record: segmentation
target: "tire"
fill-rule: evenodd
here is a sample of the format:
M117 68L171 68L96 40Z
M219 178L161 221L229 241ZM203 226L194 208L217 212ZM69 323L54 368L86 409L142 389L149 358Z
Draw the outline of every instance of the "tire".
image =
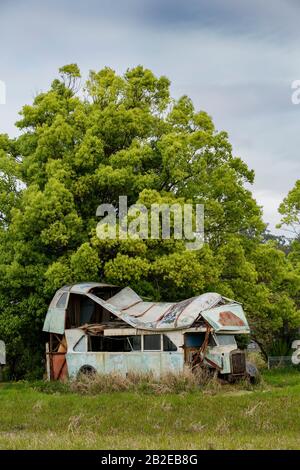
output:
M88 365L83 365L79 370L78 375L77 373L78 378L80 375L89 376L93 376L97 373L96 369L92 366Z
M260 381L260 376L259 372L257 368L253 363L247 362L246 363L246 375L248 379L251 384L258 384Z

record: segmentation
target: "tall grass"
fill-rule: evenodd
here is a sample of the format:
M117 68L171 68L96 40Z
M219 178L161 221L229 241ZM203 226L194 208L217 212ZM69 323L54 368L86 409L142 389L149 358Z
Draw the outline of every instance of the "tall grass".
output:
M142 373L130 372L125 376L117 373L103 374L97 374L81 375L75 380L70 381L69 386L71 391L82 394L96 394L110 392L118 392L122 391L133 392L153 393L158 394L172 393L193 392L198 390L201 383L200 377L193 374L189 371L178 373L167 373L162 375L158 378L151 373Z
M299 449L300 445L300 376L299 371L292 369L262 370L265 386L254 387L250 390L241 389L242 384L221 384L217 378L210 377L205 385L196 384L197 392L163 393L163 389L170 391L174 384L182 384L184 377L170 377L160 381L152 377L143 378L144 381L159 385L155 392L147 393L140 393L128 391L112 393L100 393L90 394L89 386L79 393L70 392L71 383L62 384L58 382L24 382L0 384L0 449L145 449L171 449ZM132 376L126 379L134 382L138 379ZM77 381L72 383L73 388L83 381ZM99 377L93 379L92 383L99 381ZM220 388L212 393L212 387ZM166 389L161 388L166 381ZM108 377L112 381L116 386L116 381ZM181 385L176 390L183 390ZM192 385L196 378L192 377ZM124 387L124 377L121 382Z
M94 374L81 374L75 378L64 382L56 381L40 381L32 383L32 387L37 390L47 393L56 394L75 393L83 395L95 395L103 393L122 392L135 392L160 395L174 393L172 394L190 393L202 391L208 393L216 393L225 388L233 390L237 388L242 389L252 390L253 386L247 378L238 378L233 382L229 382L217 374L217 371L199 367L199 368L193 371L187 369L182 372L173 373L169 372L156 377L152 372L144 373L140 373L132 371L124 375L114 372L107 374L96 373ZM254 384L258 385L259 381Z

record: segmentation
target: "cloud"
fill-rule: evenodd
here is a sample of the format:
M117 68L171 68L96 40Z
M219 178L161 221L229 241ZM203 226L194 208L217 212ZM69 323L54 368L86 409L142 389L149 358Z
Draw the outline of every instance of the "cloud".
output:
M298 154L300 143L299 123L300 107L291 104L291 82L300 78L300 58L297 48L300 38L298 22L300 4L295 0L283 0L242 2L238 0L188 0L184 2L177 0L113 0L60 1L2 0L0 7L0 47L1 57L0 80L5 80L7 91L7 105L0 105L0 132L16 133L14 123L23 104L29 103L39 91L47 89L60 66L72 62L77 62L86 77L89 69L100 69L107 64L120 72L140 63L152 69L155 73L167 75L172 81L172 93L176 98L185 93L191 96L197 108L203 109L213 116L218 129L228 131L235 154L241 156L256 173L256 181L252 190L265 209L265 219L271 221L273 227L279 219L277 212L278 203L294 184L300 173L300 160Z

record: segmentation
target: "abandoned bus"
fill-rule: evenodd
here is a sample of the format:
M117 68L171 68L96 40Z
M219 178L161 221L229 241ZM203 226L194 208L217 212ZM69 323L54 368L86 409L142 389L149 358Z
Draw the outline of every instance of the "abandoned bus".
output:
M46 346L47 368L47 377L52 380L76 377L80 373L106 373L115 372L125 375L130 371L139 372L153 372L156 376L168 372L180 372L186 367L193 369L197 367L204 367L216 370L225 378L241 377L246 375L246 367L245 352L238 349L235 334L249 334L250 330L241 304L226 298L216 293L208 293L178 302L153 302L145 301L129 287L123 288L108 284L98 283L83 283L63 287L57 291L49 307L44 324L43 330L50 335Z

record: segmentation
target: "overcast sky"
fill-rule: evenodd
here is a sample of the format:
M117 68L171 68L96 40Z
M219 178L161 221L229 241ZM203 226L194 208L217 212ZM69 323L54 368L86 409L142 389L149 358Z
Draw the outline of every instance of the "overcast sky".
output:
M238 0L72 0L43 0L0 0L0 80L5 81L7 89L6 105L0 105L0 132L16 135L14 123L23 104L30 103L37 93L48 88L59 67L72 62L78 63L84 76L92 69L97 70L109 66L120 72L138 64L151 68L156 74L168 76L172 82L172 93L175 98L186 93L192 98L197 108L207 111L213 118L218 130L227 130L236 155L241 156L256 173L256 179L252 190L257 200L264 208L264 218L272 230L279 219L277 209L280 202L300 176L300 105L293 105L291 99L292 92L291 85L294 80L300 80L300 0L253 0L249 2Z

